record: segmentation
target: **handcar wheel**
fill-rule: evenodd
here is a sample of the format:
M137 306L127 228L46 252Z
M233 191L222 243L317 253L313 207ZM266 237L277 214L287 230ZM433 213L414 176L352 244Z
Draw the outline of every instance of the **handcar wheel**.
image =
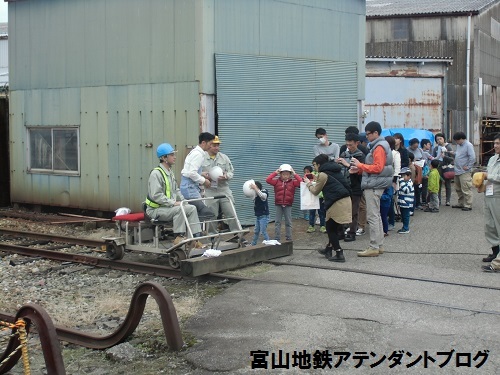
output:
M170 266L175 269L179 269L181 264L181 260L182 260L186 259L186 255L184 251L180 249L175 249L177 250L172 251L169 255L168 261Z
M119 260L123 259L125 251L124 250L124 245L118 245L113 242L107 245L106 250L107 257L112 260Z

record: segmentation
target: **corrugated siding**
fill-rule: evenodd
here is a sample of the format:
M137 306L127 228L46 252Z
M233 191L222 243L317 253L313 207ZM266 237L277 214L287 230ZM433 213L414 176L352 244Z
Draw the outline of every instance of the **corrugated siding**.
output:
M169 142L179 150L175 173L179 176L188 146L196 145L199 132L199 82L185 82L168 84L88 87L84 88L20 91L12 92L10 101L11 145L11 196L13 202L73 207L105 211L112 211L123 206L139 211L147 191L147 179L152 168L157 165L156 148L161 142ZM80 138L81 172L79 176L50 175L38 173L27 173L26 126L58 126L62 125L80 126ZM150 148L146 147L147 142L154 145Z
M197 8L202 3L195 0L113 0L99 1L77 0L33 0L9 3L10 15L9 25L10 29L11 86L11 90L28 90L33 89L138 84L173 82L191 82L197 80L195 66L201 64L196 42L201 32L195 18Z
M218 118L218 133L222 140L221 150L231 158L235 168L235 175L232 185L240 218L246 224L254 223L253 201L244 197L241 187L246 180L255 179L261 181L265 187L265 177L284 163L290 163L298 173L302 174L303 166L310 165L314 156L312 149L316 141L314 134L317 127L325 127L330 139L338 143L344 143L344 128L357 123L357 72L355 63L351 63L229 54L216 54L216 71ZM294 216L299 216L299 196L297 191L294 206ZM274 207L270 204L273 219ZM274 195L269 202L274 203Z

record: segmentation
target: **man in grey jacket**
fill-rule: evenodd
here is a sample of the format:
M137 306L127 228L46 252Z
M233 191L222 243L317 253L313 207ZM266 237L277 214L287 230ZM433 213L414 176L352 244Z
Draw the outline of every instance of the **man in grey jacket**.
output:
M146 206L146 213L149 218L153 220L166 221L173 221L173 231L178 235L183 237L186 232L186 224L182 213L181 202L185 198L180 194L172 168L176 160L176 152L170 144L166 143L161 143L157 149L157 156L161 164L151 171L148 181L148 195L145 202ZM200 236L201 228L199 223L199 219L196 208L192 205L184 204L184 210L191 230L194 237Z
M359 257L375 257L383 253L384 234L380 210L380 200L384 190L392 185L393 172L392 161L392 153L388 142L380 135L382 131L381 126L378 122L372 121L366 125L365 130L366 136L369 142L369 148L370 152L366 155L365 164L354 158L351 159L351 164L350 173L355 173L362 174L362 178L361 187L364 191L367 209L367 217L370 229L370 246L365 250L357 253Z
M454 181L455 183L455 187L458 197L458 204L451 207L456 208L460 208L464 211L471 211L472 207L472 169L475 162L475 152L472 144L466 140L466 135L462 132L456 132L453 136L453 140L457 143L457 148L455 154L455 167L454 165L455 175Z
M234 200L232 192L229 186L229 181L233 178L234 172L234 168L228 156L220 151L221 140L216 135L210 147L207 151L202 166L202 171L210 174L218 166L223 175L219 176L211 176L211 186L205 189L205 197L213 197L222 195L226 195L227 198L223 198L205 201L207 205L217 217L220 209L227 220L227 224L232 232L240 229L236 220L236 215L229 200L234 204ZM210 232L216 232L215 225L210 225Z

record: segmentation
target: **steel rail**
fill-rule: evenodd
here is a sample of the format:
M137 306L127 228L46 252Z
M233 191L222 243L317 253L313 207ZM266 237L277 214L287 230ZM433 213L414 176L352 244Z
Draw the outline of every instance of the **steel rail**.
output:
M22 318L28 319L27 330L29 326L29 320L32 320L38 329L48 374L65 374L59 340L93 349L105 349L116 345L126 340L136 329L142 318L148 297L152 296L158 304L165 336L169 348L177 351L183 348L184 344L174 304L170 295L162 285L154 282L145 282L137 287L132 297L128 312L122 324L111 334L104 336L88 334L74 329L54 325L51 318L43 308L34 304L23 306L14 317L0 312L0 317L6 321L12 322ZM20 351L9 357L19 345L19 338L15 336L10 340L6 350L0 359L9 358L0 368L0 374L6 373L17 363L21 355Z
M220 273L212 273L207 275L209 277L213 277L221 279L226 279L234 281L251 281L270 284L280 284L322 289L332 291L356 294L371 297L376 297L394 301L424 305L435 307L446 308L454 310L485 314L496 315L500 316L500 312L489 310L481 310L443 304L420 300L398 297L388 296L381 294L357 291L353 290L330 287L309 284L297 282L264 279L232 275L228 275Z
M262 261L265 263L281 266L288 265L298 267L310 268L341 271L355 273L377 276L407 280L426 282L440 284L473 288L493 290L500 290L500 287L496 286L489 286L470 284L452 282L440 280L398 275L379 272L373 271L339 267L331 266L314 265L291 262L287 262L272 260Z
M0 244L0 251L14 253L32 257L39 257L64 262L71 262L89 265L97 267L136 273L147 274L162 277L182 278L180 271L171 269L170 267L134 262L119 260L112 260L105 258L83 255L59 252L50 250L13 245Z
M23 318L26 322L26 331L29 332L30 323L33 322L36 326L38 330L40 340L43 350L44 359L48 374L61 375L66 374L62 357L61 349L58 341L55 327L52 320L44 308L35 304L27 304L18 311L15 317L6 316L5 314L1 314L2 317L7 317L6 321L13 322ZM8 345L4 353L0 358L0 362L6 360L0 367L0 374L4 374L14 367L21 356L21 351L14 352L20 344L19 336L15 335L9 341Z
M1 228L0 231L0 235L17 236L40 239L44 239L49 240L55 242L60 242L80 245L85 246L101 248L107 244L102 240L97 240L85 239L73 237L59 236L51 234L31 232L12 230Z

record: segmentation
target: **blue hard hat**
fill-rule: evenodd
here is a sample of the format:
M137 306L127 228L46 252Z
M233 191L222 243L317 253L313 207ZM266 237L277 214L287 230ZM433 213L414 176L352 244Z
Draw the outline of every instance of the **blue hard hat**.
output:
M167 155L176 152L172 146L168 143L163 143L159 145L157 149L157 157L160 158L165 155Z

